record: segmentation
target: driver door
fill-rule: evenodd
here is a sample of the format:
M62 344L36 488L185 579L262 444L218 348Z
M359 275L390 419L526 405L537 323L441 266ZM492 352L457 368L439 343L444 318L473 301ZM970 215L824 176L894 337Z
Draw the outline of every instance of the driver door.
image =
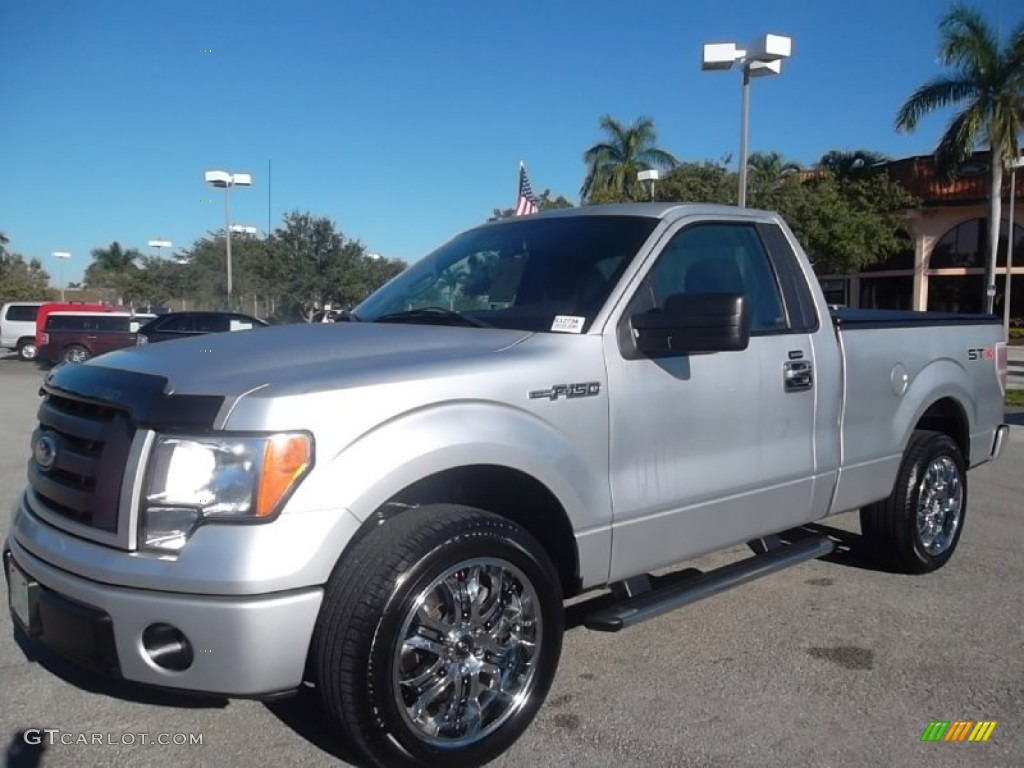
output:
M610 398L611 491L614 516L611 580L622 579L806 522L811 507L815 397L813 389L792 391L783 383L787 364L798 357L809 362L813 355L808 332L791 327L771 260L754 223L723 221L686 224L675 231L636 290L619 321L619 333L605 334ZM667 297L702 293L742 293L751 311L751 337L746 350L648 358L636 352L628 322L633 313L663 310Z

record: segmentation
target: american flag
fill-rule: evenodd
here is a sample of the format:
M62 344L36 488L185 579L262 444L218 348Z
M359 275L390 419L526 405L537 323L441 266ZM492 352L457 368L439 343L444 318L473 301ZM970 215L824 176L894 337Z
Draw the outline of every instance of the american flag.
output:
M525 167L521 162L519 173L519 187L517 201L515 211L516 216L532 214L538 211L537 201L533 194L532 188L526 173Z

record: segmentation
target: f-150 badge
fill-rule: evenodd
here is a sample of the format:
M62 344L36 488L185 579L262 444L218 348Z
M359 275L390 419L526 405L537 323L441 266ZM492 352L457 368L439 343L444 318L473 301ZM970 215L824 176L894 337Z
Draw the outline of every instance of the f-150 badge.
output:
M537 390L529 392L529 399L536 399L545 398L553 401L563 398L570 399L584 397L590 397L598 395L600 391L600 382L587 382L585 383L559 384L545 390Z

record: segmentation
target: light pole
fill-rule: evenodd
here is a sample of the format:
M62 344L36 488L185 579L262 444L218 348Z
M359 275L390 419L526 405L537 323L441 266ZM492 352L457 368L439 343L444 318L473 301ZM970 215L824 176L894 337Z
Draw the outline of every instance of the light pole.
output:
M180 284L182 295L182 311L187 311L187 289L186 282L184 275L186 269L190 263L188 259L183 258L174 259L174 263L182 268L177 274L182 277Z
M61 302L65 303L65 286L63 274L63 261L71 258L71 253L64 251L55 251L51 255L58 260L59 272L59 279L61 295Z
M746 49L738 49L735 43L713 43L703 45L702 70L729 70L737 61L742 66L740 146L738 201L738 208L746 207L749 96L750 80L754 77L777 75L781 73L782 59L791 57L792 39L786 36L767 34L757 39Z
M154 239L148 241L148 246L149 246L157 250L157 256L159 259L160 250L163 248L170 248L174 246L170 241L162 239Z
M655 188L655 184L659 178L659 171L656 169L646 169L638 172L637 177L638 180L648 193L649 198L653 201Z
M1003 319L1004 337L1009 342L1009 329L1011 310L1011 283L1015 234L1014 227L1014 216L1016 192L1015 187L1015 175L1017 169L1024 167L1024 154L1015 158L1010 164L1011 178L1008 228L1008 242L1004 294L1004 315Z
M233 173L221 170L205 171L204 178L207 183L216 188L224 188L225 196L225 228L226 250L227 289L228 309L232 307L233 292L232 277L231 243L230 208L230 191L232 187L241 186L251 186L252 182L251 173Z

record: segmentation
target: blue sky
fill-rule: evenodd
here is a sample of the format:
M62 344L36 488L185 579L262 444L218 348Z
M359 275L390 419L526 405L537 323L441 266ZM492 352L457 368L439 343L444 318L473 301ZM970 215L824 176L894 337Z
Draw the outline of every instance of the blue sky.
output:
M72 251L65 278L75 281L89 262L89 250L115 240L148 252L146 241L162 236L181 248L223 224L223 198L202 184L204 169L252 172L254 185L232 194L232 221L267 229L268 207L275 227L283 213L297 209L331 217L344 234L387 256L415 260L459 231L514 203L518 162L525 161L535 190L549 189L576 201L583 174L582 151L601 138L597 119L606 112L625 122L645 114L654 118L661 145L687 161L738 154L740 74L700 72L702 42L748 41L765 31L793 36L793 54L780 77L754 81L751 102L751 151L774 150L808 164L828 150L866 148L898 156L930 152L949 115L930 117L909 137L893 132L894 113L913 88L941 70L936 61L937 20L949 5L943 0L731 0L652 0L645 2L464 1L244 0L3 0L0 4L0 226L16 252L41 259L54 275L53 250ZM974 0L974 5L1005 30L1022 18L1014 0Z

